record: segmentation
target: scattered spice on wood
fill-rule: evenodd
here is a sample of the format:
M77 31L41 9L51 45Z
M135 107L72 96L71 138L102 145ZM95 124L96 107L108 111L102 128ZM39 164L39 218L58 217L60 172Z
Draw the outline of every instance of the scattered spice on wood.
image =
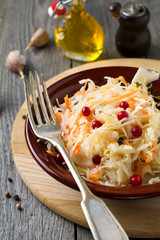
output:
M26 115L22 115L22 117L25 121L26 118Z
M20 203L16 205L16 207L18 210L22 210L21 204Z
M8 181L11 182L13 182L12 178L8 177Z
M20 197L18 195L14 195L14 198L16 201L20 201Z
M12 195L8 192L5 192L5 196L8 198L12 197L10 196Z

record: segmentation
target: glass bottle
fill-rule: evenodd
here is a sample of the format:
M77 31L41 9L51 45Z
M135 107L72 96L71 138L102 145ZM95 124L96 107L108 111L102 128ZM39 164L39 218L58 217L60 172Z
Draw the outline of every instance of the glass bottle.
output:
M56 45L64 52L65 56L75 60L90 62L96 60L103 51L104 41L104 33L102 28L95 18L86 12L85 7L85 0L73 0L68 10L63 17L59 16L55 17L56 21L56 25L54 29L54 33Z

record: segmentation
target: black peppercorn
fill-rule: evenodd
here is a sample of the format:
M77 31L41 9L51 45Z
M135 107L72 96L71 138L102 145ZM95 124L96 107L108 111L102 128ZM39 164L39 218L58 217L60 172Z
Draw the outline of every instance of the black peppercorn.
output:
M22 115L22 117L25 121L26 118L26 115Z
M8 181L11 182L13 181L12 178L8 177Z
M19 201L20 199L18 195L15 195L14 198L16 201Z
M8 198L12 197L10 196L12 195L8 192L5 192L5 196Z
M118 142L119 145L122 145L124 141L123 137L120 137L117 142Z
M16 207L18 210L22 210L21 204L20 203L16 205Z

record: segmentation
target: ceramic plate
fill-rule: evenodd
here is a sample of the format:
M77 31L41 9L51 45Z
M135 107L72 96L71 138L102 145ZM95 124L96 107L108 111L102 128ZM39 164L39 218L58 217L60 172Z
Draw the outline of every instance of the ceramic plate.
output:
M104 76L109 76L114 77L123 76L130 82L135 74L138 68L130 67L119 67L114 66L112 67L104 67L93 69L85 70L68 76L55 83L48 88L49 95L52 103L54 106L56 103L55 99L58 98L61 104L65 95L68 94L70 98L76 91L80 89L81 85L79 84L79 80L87 78L91 78L98 86L102 85L106 83ZM46 146L41 142L37 142L37 139L32 130L27 117L25 125L25 136L27 144L32 155L36 162L50 175L57 180L66 185L70 187L79 190L71 174L61 165L50 156L46 152ZM110 187L87 182L88 187L90 188L92 192L101 197L107 198L128 199L133 199L149 197L160 195L160 183L144 186L132 187L134 186L118 187ZM158 95L160 91L160 79L154 82L152 87L150 90L154 95Z

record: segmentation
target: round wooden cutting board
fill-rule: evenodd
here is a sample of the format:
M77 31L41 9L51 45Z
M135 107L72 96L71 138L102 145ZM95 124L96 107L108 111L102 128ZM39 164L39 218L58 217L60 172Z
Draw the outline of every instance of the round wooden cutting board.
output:
M57 213L71 221L85 227L88 227L80 205L81 197L81 193L62 184L54 179L45 172L40 167L32 157L25 142L24 131L25 120L21 117L27 114L26 104L24 103L18 113L13 127L12 136L12 151L15 164L21 177L27 186L38 199L48 207ZM135 200L121 200L103 199L130 237L143 238L160 238L160 229L159 225L160 221L160 197L154 197L154 198ZM155 70L160 72L160 61L147 59L116 59L112 60L106 60L82 65L72 69L70 69L54 77L47 81L47 87L64 77L82 70L107 66L120 66L145 67L149 69Z

